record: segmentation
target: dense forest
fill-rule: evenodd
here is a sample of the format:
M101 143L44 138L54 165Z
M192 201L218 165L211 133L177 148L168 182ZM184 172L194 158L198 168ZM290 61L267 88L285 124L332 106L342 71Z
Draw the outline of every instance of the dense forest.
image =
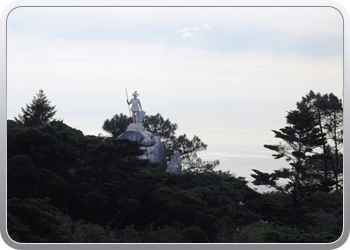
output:
M342 174L343 170L342 139L342 124L343 110L341 100L332 94L320 95L311 91L297 103L297 109L287 112L285 127L273 132L279 144L261 146L274 152L273 158L287 160L290 167L275 170L271 173L264 173L258 170L258 166L252 166L253 184L273 187L273 192L259 193L248 187L246 179L229 172L215 171L219 161L207 162L197 156L197 152L206 149L207 145L196 136L190 139L185 135L176 136L177 124L164 119L160 114L146 117L144 123L146 129L160 136L165 146L168 160L175 150L179 151L183 160L183 174L168 173L157 164L136 158L144 153L137 142L117 138L130 122L130 118L122 114L116 115L101 124L103 128L110 136L97 136L85 135L80 131L54 118L56 111L41 89L18 117L7 121L7 226L10 237L16 242L31 243L102 243L315 243L327 243L336 241L343 232L343 211Z

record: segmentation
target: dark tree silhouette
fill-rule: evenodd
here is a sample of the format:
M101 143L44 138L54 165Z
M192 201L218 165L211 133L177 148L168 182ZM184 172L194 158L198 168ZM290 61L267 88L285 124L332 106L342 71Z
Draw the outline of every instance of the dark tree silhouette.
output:
M302 101L297 103L298 110L310 109L313 114L319 128L324 137L324 141L322 145L323 153L314 158L314 162L312 162L316 171L321 171L323 174L323 182L326 190L331 182L333 178L336 183L336 190L341 189L340 180L341 182L342 168L342 155L340 151L343 143L343 112L342 101L332 93L322 95L319 93L315 94L312 90L304 97L302 97Z
M276 152L278 154L273 154L275 159L286 158L292 168L290 169L285 168L281 170L275 170L275 173L269 175L265 175L257 170L253 170L256 174L251 176L256 179L253 183L257 185L268 185L274 187L280 191L295 195L296 196L304 179L307 177L308 171L308 165L307 163L314 149L320 146L324 143L324 134L321 133L314 118L312 113L307 108L302 111L295 110L288 112L287 119L288 126L280 129L280 131L273 130L275 137L283 140L284 144L281 143L276 145L264 145L264 147ZM276 181L281 178L285 178L291 180L285 187L279 187Z
M160 113L144 117L143 124L146 130L160 137L165 146L166 152L165 152L167 161L169 161L172 155L177 151L178 151L182 159L183 172L189 171L196 172L213 171L214 168L219 165L219 160L211 161L204 161L197 156L197 152L206 150L207 146L198 136L194 136L192 140L187 138L186 133L177 137L176 134L176 130L179 126L175 123L173 123L168 119L164 119ZM123 133L132 121L132 119L121 113L120 115L116 114L113 118L105 120L103 125L103 129L114 137L116 137Z
M23 115L18 115L18 118L14 117L15 121L19 124L24 126L25 127L44 126L50 124L50 122L55 121L57 120L52 118L56 114L55 107L56 106L50 106L50 102L45 95L43 91L44 90L39 90L39 93L35 96L37 97L34 96L31 104L30 105L26 104L26 109L22 108Z
M108 132L108 133L112 134L113 137L117 137L124 132L129 124L133 121L131 117L127 117L127 116L121 113L120 115L117 114L113 116L113 118L105 120L105 121L102 127L104 131Z

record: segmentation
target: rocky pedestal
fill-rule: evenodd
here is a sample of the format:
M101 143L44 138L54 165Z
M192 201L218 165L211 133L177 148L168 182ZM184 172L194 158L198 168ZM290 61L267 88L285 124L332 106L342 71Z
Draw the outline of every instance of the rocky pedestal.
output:
M145 150L144 154L138 157L140 159L147 159L151 161L152 162L159 163L161 167L166 167L165 148L163 143L161 142L159 137L154 135L150 132L145 130L142 131L138 130L132 130L133 129L129 126L127 130L118 137L118 139L128 139L134 141L136 141L142 144L141 149ZM138 124L130 124L133 125L139 125L143 127L142 125Z
M167 168L166 172L181 173L182 171L181 159L178 151L172 156L168 164L166 163L165 150L164 144L161 141L159 136L157 136L146 130L145 131L141 124L130 124L125 132L120 135L117 139L127 139L138 142L142 145L141 149L145 150L144 154L137 157L140 159L147 159L152 162L159 163L162 168L168 167Z
M182 173L182 166L181 159L180 155L178 151L177 150L171 158L167 166L167 168L166 172L181 173Z
M145 131L144 126L141 124L137 123L133 123L131 124L127 127L126 131Z

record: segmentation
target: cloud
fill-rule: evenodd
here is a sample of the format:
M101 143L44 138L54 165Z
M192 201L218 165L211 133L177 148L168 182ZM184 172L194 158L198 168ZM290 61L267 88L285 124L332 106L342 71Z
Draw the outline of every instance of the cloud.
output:
M203 26L209 30L211 30L211 26L207 23Z
M183 34L182 37L185 38L192 36L194 36L196 31L198 30L198 27L197 26L193 28L188 27L181 29L179 29L177 33L179 33Z
M10 13L7 24L8 34L19 36L23 39L31 37L39 37L43 39L66 39L86 42L91 41L123 41L127 43L160 45L169 48L189 48L204 49L222 53L242 51L268 51L272 53L291 53L315 56L342 56L343 27L341 15L333 8L256 8L250 7L247 8L95 8L18 8ZM177 16L185 11L180 21ZM61 57L70 53L63 51ZM76 56L81 56L76 52L71 52Z
M190 37L190 36L194 36L194 34L192 33L187 32L183 34L183 38Z

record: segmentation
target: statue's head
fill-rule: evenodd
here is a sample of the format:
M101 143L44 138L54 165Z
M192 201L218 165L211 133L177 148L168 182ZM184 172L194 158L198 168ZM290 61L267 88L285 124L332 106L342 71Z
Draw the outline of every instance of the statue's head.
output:
M138 95L136 90L132 95L136 98L139 94Z

